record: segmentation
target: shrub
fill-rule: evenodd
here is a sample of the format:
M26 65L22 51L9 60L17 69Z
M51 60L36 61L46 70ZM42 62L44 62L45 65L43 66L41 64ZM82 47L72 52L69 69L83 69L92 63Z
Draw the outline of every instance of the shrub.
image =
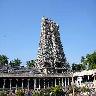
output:
M1 91L3 92L0 92L0 96L7 96L6 92L5 91Z
M21 90L17 90L16 95L17 96L24 96L24 92Z

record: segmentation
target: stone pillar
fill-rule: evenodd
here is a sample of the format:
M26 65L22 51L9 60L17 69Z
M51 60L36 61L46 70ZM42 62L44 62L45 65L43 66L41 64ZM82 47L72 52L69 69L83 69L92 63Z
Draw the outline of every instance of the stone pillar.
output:
M66 86L66 76L65 78L65 88Z
M56 73L57 75L57 71L56 69Z
M72 93L72 96L74 96L74 81L73 72L72 74L72 85L71 83L73 91Z
M70 85L69 82L69 77L67 78L68 80L68 85Z
M39 80L39 90L40 88L40 78Z
M60 82L60 77L59 80L59 87L61 85Z
M54 78L52 78L51 83L52 81L52 86L54 86Z
M4 83L3 84L3 91L5 88L5 83L6 79L3 79Z
M57 84L56 81L56 77L55 79L55 88Z
M63 79L62 77L62 88L64 86Z
M10 80L10 91L12 86L11 85L11 83L12 79L8 79Z
M22 91L24 88L24 84L23 83L24 79L22 79Z
M44 80L44 90L45 88L45 78Z
M95 74L94 76L94 82L95 80Z
M30 79L26 80L28 81L28 92L29 90L29 83Z
M88 82L89 80L89 74L88 76Z
M16 91L18 87L18 79L16 79L17 83L16 81Z
M36 88L36 78L32 79L34 80L34 91Z
M50 81L48 79L48 89L50 87L49 84Z

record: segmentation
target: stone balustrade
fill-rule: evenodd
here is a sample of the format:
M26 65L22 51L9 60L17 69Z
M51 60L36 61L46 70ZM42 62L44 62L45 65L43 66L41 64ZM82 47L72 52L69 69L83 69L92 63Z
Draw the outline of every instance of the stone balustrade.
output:
M12 73L14 74L10 73L0 73L0 77L72 77L72 73L70 72L64 72L66 73L62 73L48 74L39 74L25 73L17 73L19 74L16 73Z

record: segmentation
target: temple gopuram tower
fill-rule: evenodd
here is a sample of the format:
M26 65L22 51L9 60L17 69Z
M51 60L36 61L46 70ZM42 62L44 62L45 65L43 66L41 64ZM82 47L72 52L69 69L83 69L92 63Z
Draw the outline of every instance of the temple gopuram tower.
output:
M45 69L47 69L47 73L50 72L48 73L55 72L61 72L63 69L63 71L68 69L67 66L66 58L64 53L62 44L60 39L59 26L59 25L52 20L44 17L42 19L41 26L41 30L40 41L39 45L37 58L36 63L38 68L43 69L44 69L44 72L46 71Z

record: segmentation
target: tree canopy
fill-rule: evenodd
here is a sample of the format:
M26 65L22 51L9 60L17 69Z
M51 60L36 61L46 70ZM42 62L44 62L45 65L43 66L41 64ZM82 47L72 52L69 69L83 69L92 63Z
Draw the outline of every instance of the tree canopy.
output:
M94 53L88 54L87 54L82 63L87 66L87 69L96 69L96 51L92 52Z
M91 70L92 69L96 69L96 51L92 52L94 53L87 54L84 58L84 56L81 57L81 62L78 64L73 63L72 66L72 71L81 71L85 69Z
M22 64L21 59L20 61L17 57L17 59L15 59L11 61L10 61L9 65L11 65L11 67L18 66L20 66L21 62Z
M85 65L80 63L81 64L77 64L73 63L72 66L72 70L73 72L77 71L81 71L85 69L86 69Z
M0 55L0 66L4 66L8 64L8 57L5 55Z
M26 62L28 64L26 64L28 68L35 67L35 60L31 60Z

